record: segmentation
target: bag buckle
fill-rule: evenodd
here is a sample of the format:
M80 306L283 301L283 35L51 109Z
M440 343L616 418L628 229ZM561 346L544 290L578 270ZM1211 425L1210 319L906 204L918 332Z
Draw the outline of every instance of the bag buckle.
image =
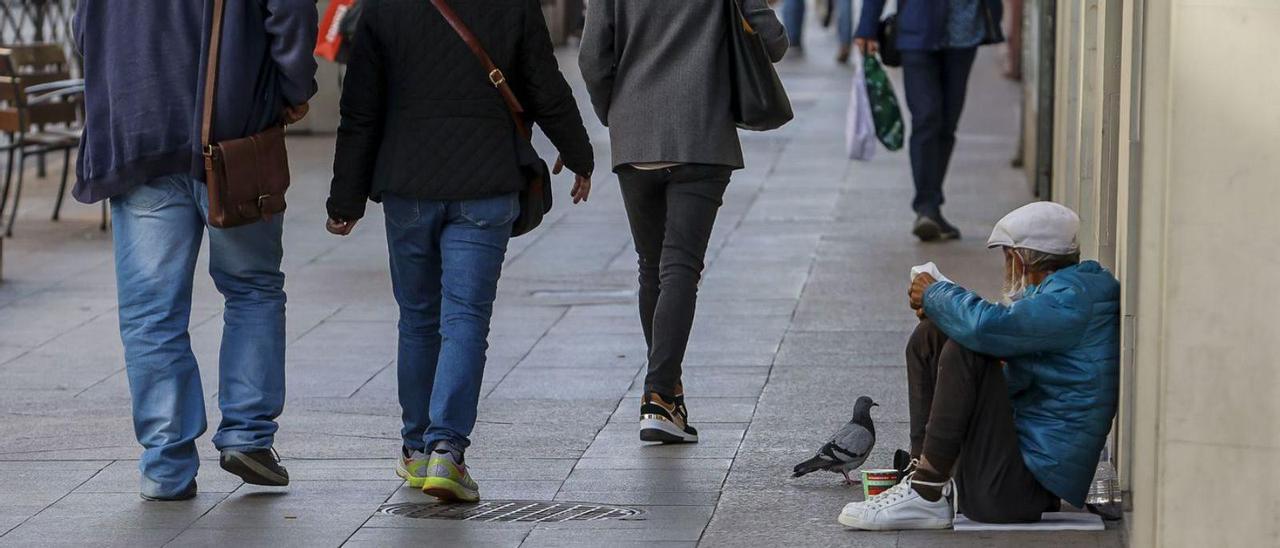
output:
M215 149L213 145L209 144L210 145L204 145L202 148L203 155L207 157L212 157L215 153Z
M499 68L495 68L489 72L488 76L491 83L496 87L500 85L505 82L505 77Z

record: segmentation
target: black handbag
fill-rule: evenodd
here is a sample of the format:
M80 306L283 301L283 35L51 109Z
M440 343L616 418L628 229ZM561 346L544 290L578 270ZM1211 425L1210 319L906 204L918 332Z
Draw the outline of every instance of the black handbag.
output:
M728 32L730 63L731 108L737 127L754 131L764 131L778 128L790 121L794 115L790 101L765 47L763 40L750 26L743 15L738 0L726 0L728 4Z
M893 67L900 67L902 63L901 52L898 48L897 42L899 35L898 14L906 0L899 0L897 11L883 18L877 28L877 41L879 46L878 50L881 63L886 66Z

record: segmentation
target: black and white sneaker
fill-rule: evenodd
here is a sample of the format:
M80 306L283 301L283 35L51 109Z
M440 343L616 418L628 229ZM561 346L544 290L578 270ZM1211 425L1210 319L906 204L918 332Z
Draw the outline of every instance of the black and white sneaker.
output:
M683 396L668 397L652 392L647 392L642 401L640 427L640 440L648 442L675 443L696 443L698 439L697 430L688 424L688 413L683 400Z
M287 486L289 482L289 476L287 471L280 463L280 458L273 448L243 451L239 450L222 450L220 460L220 464L223 469L241 478L244 482L255 485L272 486Z

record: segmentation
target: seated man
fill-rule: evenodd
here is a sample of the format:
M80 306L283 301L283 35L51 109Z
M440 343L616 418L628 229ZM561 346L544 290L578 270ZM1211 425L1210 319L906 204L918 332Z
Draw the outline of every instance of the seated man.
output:
M915 277L910 290L911 304L921 319L907 347L912 469L900 484L867 500L846 505L838 522L853 528L877 530L950 528L956 503L968 518L986 523L1038 522L1042 512L1058 510L1060 499L1082 507L1118 403L1119 283L1095 261L1080 262L1076 235L1080 219L1069 208L1050 202L1035 202L1011 212L994 228L987 247L1003 249L1005 262L1005 304L990 303L963 287L922 274Z

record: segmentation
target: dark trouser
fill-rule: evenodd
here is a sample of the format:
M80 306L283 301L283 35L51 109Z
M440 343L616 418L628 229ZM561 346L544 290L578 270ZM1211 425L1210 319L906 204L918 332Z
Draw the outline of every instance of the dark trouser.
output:
M954 462L960 511L972 520L991 523L1036 522L1042 512L1058 510L1059 498L1041 485L1024 463L1019 447L1008 391L1000 362L990 357L975 353L952 341L929 320L920 323L911 337L906 353L908 371L911 453L924 456L931 462Z
M903 50L902 57L906 99L911 115L910 157L916 193L912 207L917 213L930 214L938 212L944 201L942 186L955 143L955 133L963 110L969 74L975 57L976 48L932 50Z
M639 260L639 305L642 326L649 351L645 390L669 396L681 393L682 364L694 317L698 286L704 265L704 258L716 216L731 174L729 167L690 164L655 170L621 169L618 174L625 206Z

